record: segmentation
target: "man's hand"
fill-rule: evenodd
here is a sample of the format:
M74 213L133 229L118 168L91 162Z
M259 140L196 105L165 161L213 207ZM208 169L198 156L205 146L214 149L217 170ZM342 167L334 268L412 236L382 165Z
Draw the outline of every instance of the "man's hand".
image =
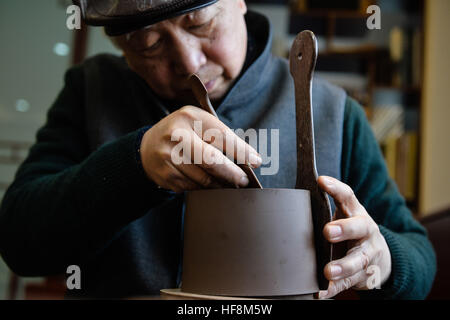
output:
M365 270L370 266L375 266L379 268L380 274L380 285L387 281L391 272L391 257L389 249L386 242L377 225L359 202L351 188L347 185L333 178L322 176L318 180L319 186L334 199L337 209L336 216L344 218L329 222L324 228L323 233L326 239L332 243L337 243L348 240L348 250L345 257L327 264L324 270L325 277L330 281L328 290L319 292L319 298L330 298L345 290L352 288L360 290L367 290L368 279L371 275Z
M250 181L242 169L231 160L235 159L248 161L254 168L261 166L262 160L260 155L248 144L240 138L229 128L218 119L210 114L199 108L191 106L185 106L161 120L144 134L140 150L142 164L147 176L158 185L163 188L172 190L176 192L206 188L218 188L226 186L246 187ZM183 130L184 136L189 138L191 151L187 160L187 153L182 155L184 161L178 164L174 163L172 154L173 148L181 141L172 141L173 132ZM215 129L220 135L222 139L211 139L214 141L205 141L205 131ZM202 131L200 136L194 129L194 121L201 121ZM227 152L226 145L234 145L234 151ZM201 156L200 162L194 158L196 154Z

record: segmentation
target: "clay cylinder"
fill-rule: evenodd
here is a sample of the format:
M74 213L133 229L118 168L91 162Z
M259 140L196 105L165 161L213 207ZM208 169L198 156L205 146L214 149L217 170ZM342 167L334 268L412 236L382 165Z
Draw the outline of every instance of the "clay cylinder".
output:
M249 297L302 295L318 292L312 216L309 191L289 189L222 189L192 191L187 194L184 229L183 271L181 291L195 294Z

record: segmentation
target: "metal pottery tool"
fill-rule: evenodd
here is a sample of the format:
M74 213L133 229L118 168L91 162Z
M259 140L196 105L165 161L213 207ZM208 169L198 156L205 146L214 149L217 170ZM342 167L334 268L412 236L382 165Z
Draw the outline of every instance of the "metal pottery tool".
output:
M317 58L317 41L314 35L311 31L303 31L297 35L291 48L290 55L290 71L294 80L295 90L296 112L297 142L297 174L296 189L304 189L310 191L311 204L315 235L314 234L317 256L317 271L320 290L326 290L328 286L328 282L323 273L324 266L331 261L332 251L332 246L322 235L323 226L332 220L332 214L329 200L327 194L320 189L317 181L318 177L315 155L314 132L312 102L312 78Z
M206 111L218 118L218 117L210 101L207 90L202 82L196 74L192 74L188 80L191 87L193 93L201 108ZM237 164L246 174L249 180L249 184L248 184L247 188L258 188L262 189L263 188L257 177L251 167L249 163L245 164Z

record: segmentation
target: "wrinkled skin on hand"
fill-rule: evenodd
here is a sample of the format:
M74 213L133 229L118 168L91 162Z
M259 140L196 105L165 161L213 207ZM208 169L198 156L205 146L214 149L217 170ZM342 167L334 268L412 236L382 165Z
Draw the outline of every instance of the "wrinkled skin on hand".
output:
M221 188L226 186L241 187L247 186L249 182L247 175L234 161L244 157L245 163L250 163L255 169L261 165L262 159L256 150L239 137L229 128L214 116L197 107L191 106L185 106L164 118L145 133L142 140L140 149L141 161L148 177L162 188L180 192L205 188ZM181 164L174 161L173 152L176 144L181 143L173 140L175 132L180 132L189 140L190 154L184 154ZM208 139L204 132L213 129L219 133L222 139ZM194 127L194 121L201 121L203 132L197 132ZM235 146L232 152L227 152L226 147L230 145ZM202 155L200 161L196 161L195 155ZM238 155L238 150L243 153ZM234 141L229 144L229 140Z
M346 256L338 260L332 261L325 266L324 271L326 278L330 281L328 289L319 293L319 297L324 299L331 298L341 292L351 288L358 290L368 290L368 281L371 274L367 269L371 266L378 267L380 272L380 281L379 286L385 283L391 274L391 255L387 244L377 225L368 213L364 207L360 204L353 191L349 186L331 177L321 176L318 180L319 186L334 199L337 209L336 216L338 219L326 224L323 230L324 237L331 243L339 243L347 240L348 250Z

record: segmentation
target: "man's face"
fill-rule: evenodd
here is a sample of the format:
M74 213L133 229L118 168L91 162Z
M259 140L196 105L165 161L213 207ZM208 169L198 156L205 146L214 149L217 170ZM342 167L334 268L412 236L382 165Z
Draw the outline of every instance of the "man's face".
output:
M158 95L167 99L183 101L189 93L189 87L186 80L189 74L196 73L204 83L212 100L221 99L240 73L245 60L247 45L247 31L244 16L247 10L244 0L221 0L216 3L207 7L182 16L160 22L137 32L122 36L117 39L131 69L141 76Z

